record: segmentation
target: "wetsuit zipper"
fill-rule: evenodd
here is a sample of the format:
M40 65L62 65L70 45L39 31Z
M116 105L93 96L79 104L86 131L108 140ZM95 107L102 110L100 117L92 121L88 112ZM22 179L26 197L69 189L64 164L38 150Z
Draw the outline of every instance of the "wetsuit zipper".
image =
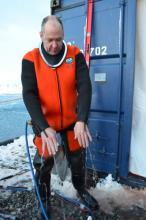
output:
M58 87L59 99L60 103L60 107L61 119L61 129L63 129L63 111L62 102L61 95L61 91L59 79L58 73L56 68L56 70L57 81Z

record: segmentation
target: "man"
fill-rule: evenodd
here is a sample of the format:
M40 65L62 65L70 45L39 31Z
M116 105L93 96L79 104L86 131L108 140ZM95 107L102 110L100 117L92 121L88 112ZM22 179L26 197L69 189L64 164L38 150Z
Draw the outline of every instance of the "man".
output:
M36 176L38 183L41 197L45 201L49 202L50 190L50 175L54 162L54 156L58 150L58 146L56 134L60 133L63 142L64 150L68 160L71 169L73 185L84 202L93 209L98 206L96 201L85 189L85 148L88 147L89 143L92 139L86 124L88 117L91 99L91 85L88 68L85 61L84 56L77 47L66 45L63 39L64 37L63 25L60 19L54 16L48 16L43 19L41 27L40 37L42 42L39 48L36 48L29 52L23 57L22 66L22 74L23 96L24 102L31 117L35 134L34 142L37 148L37 152L34 159L34 166L36 170ZM43 164L42 162L41 158L43 158Z

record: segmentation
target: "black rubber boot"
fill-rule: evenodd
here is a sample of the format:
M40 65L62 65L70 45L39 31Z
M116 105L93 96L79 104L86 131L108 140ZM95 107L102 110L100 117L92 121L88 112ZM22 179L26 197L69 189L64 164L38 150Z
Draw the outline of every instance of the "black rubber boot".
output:
M82 201L84 205L93 210L98 209L99 209L99 207L98 203L94 197L90 195L88 191L85 188L85 151L83 150L79 150L81 151L77 151L72 153L71 152L69 156L71 169L72 173L72 181L74 186L78 193L78 194Z
M78 194L82 201L84 205L91 209L92 210L98 210L99 209L99 205L95 198L91 195L89 193L86 189L81 189L83 190L78 190Z
M71 171L72 178L72 182L76 190L80 190L80 189L84 188L85 184L85 154L84 150L77 150L79 151L71 152L69 155L69 160Z
M50 201L46 200L47 199L44 200L42 199L43 206L46 214L49 220L51 219L51 208ZM43 213L41 209L40 218L42 220L46 219L45 218Z
M47 215L50 220L51 212L50 195L50 186L51 176L51 172L54 162L53 158L51 158L44 160L44 159L40 157L38 153L37 152L34 158L33 164L36 170L36 174L35 175L36 181L38 188L41 199L42 202ZM40 215L39 219L45 219L43 213L40 213Z

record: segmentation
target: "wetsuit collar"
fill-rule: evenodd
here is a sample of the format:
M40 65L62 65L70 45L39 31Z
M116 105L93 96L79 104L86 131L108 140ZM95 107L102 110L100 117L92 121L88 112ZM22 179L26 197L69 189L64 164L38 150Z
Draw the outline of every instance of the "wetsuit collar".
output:
M48 61L45 57L43 53L41 45L43 44L41 42L39 46L39 51L42 58L46 64L50 67L55 68L61 65L63 62L66 56L67 52L67 45L63 39L64 48L64 52L61 59L60 59L58 63L53 65L50 63Z

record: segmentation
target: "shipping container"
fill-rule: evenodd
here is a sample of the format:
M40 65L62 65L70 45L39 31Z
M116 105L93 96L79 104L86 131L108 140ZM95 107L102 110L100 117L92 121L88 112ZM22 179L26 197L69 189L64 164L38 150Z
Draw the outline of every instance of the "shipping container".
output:
M88 0L83 1L79 0L51 0L51 13L58 16L62 21L64 25L65 40L68 44L77 45L84 54L85 50L85 41L87 29L86 26L89 16L88 10L89 8L89 3L93 4L92 21L91 47L90 50L90 76L92 83L92 100L88 124L92 135L93 140L87 151L87 165L88 171L96 170L100 176L100 174L111 174L120 181L135 186L146 186L146 170L144 174L134 172L131 164L136 162L131 162L132 158L132 142L131 144L133 127L132 126L134 108L133 107L135 68L135 58L136 38L138 5L138 1L134 0ZM144 104L145 110L146 113L146 108Z

